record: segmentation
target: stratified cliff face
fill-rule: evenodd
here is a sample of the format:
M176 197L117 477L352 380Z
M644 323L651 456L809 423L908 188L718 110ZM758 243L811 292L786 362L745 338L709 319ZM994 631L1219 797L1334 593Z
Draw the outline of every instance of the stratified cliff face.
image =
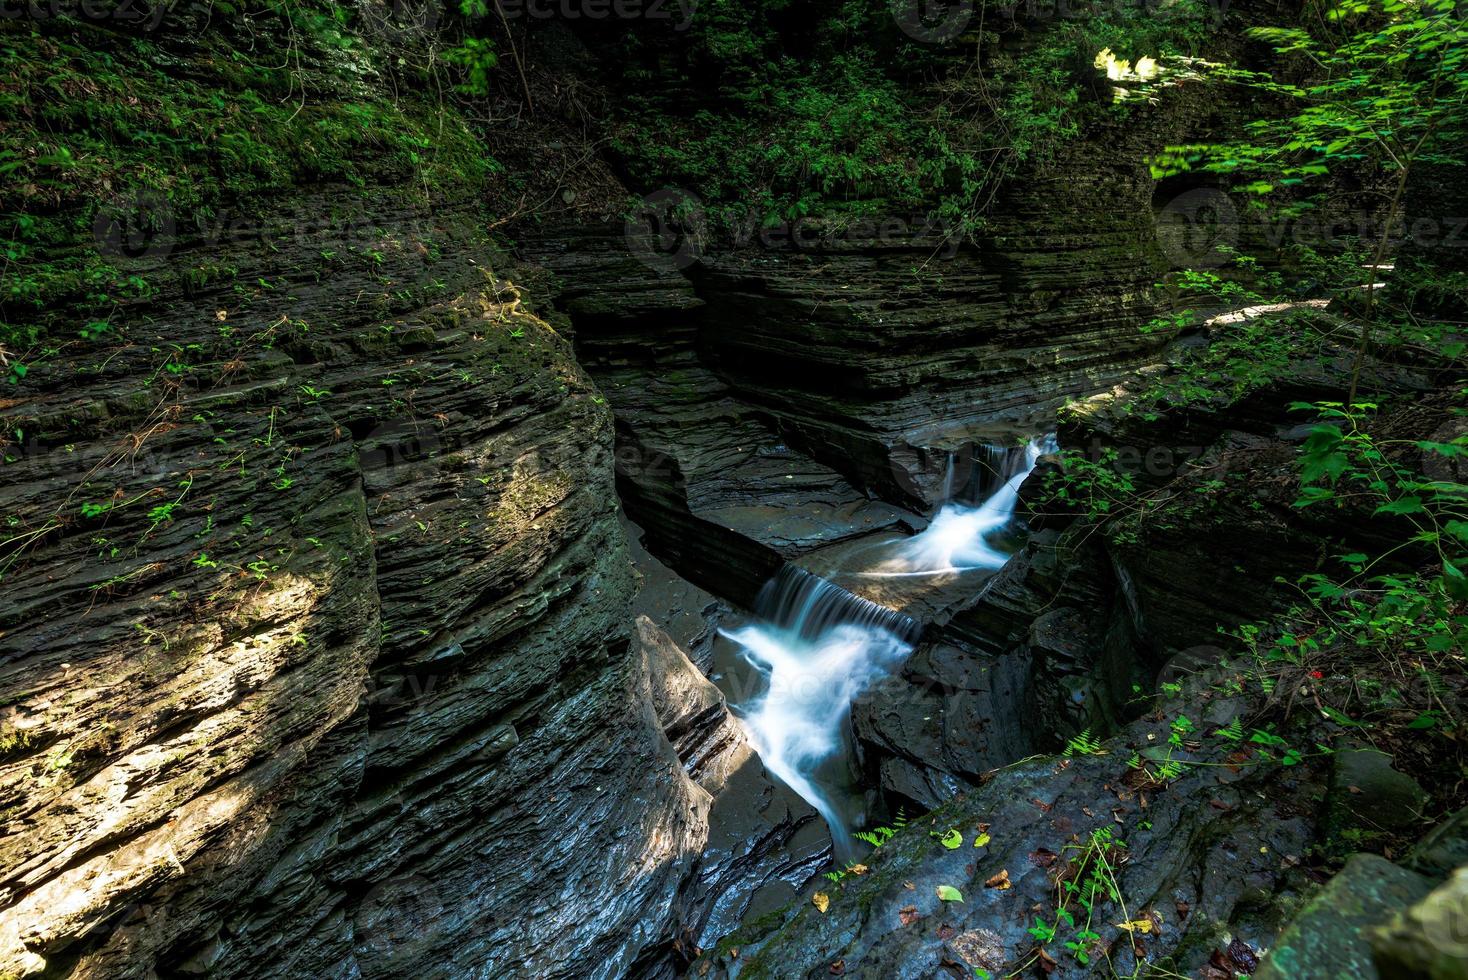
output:
M0 600L0 976L581 976L623 974L642 951L674 938L674 896L706 838L709 794L691 782L658 724L629 605L635 589L613 486L611 414L559 332L530 311L534 291L485 240L486 217L471 185L446 180L425 200L424 173L401 168L369 131L340 146L326 124L333 111L370 118L392 97L375 47L359 42L335 56L310 48L309 104L295 120L303 153L353 153L350 173L375 177L364 189L303 168L297 186L221 203L201 223L180 209L153 222L98 227L82 254L131 288L100 331L78 297L52 303L46 343L6 354L29 362L0 405L7 437L0 500L6 522ZM174 33L157 61L231 105L238 80L220 81L219 34ZM65 79L98 29L22 24L15 39ZM152 67L125 60L102 84L108 112L135 109ZM176 118L179 139L210 139ZM46 196L44 181L6 193Z
M1178 115L1167 123L1143 118L1134 132L1098 132L1049 174L1029 174L998 195L985 231L970 242L936 240L918 221L873 222L867 234L843 234L809 247L717 257L702 282L710 304L702 333L713 360L741 394L767 412L793 443L872 493L924 510L941 495L932 457L971 441L1009 443L1013 433L1031 432L1069 398L1109 387L1157 351L1155 341L1137 330L1164 302L1153 287L1167 267L1157 248L1150 204L1152 182L1137 162L1161 127L1183 125L1186 110L1171 105Z
M347 243L325 239L234 249L224 258L273 283L269 293L163 296L139 313L127 344L102 356L76 344L32 375L5 415L27 440L5 469L4 508L18 542L8 556L0 654L4 742L0 972L12 975L218 975L384 976L430 965L439 976L517 968L542 976L619 972L643 941L659 940L675 883L703 839L707 795L690 784L653 717L638 652L629 644L631 580L612 485L610 415L559 334L525 310L515 288L487 272L442 216L425 228L383 217L379 260L304 270ZM393 301L381 282L434 299ZM420 242L432 236L437 260L427 260Z
M1237 436L1248 411L1153 432L1098 397L1160 353L1138 324L1166 305L1152 285L1170 262L1143 156L1211 111L1189 95L1073 149L1052 178L1015 181L996 198L988 232L959 246L911 220L807 243L652 250L615 215L625 192L582 130L582 50L564 24L543 30L564 51L517 78L536 111L492 93L471 123L453 100L416 103L422 22L346 38L335 22L215 21L203 6L182 11L152 48L52 23L19 42L45 71L0 83L0 134L86 131L90 155L30 152L0 211L38 210L82 233L64 247L10 242L48 263L4 304L0 558L0 977L669 976L741 922L800 894L830 855L817 813L769 776L713 683L712 624L788 562L819 572L848 550L923 524L952 449L1036 434L1065 400L1088 395L1066 432L1075 445L1217 449L1278 472L1295 451L1269 418ZM969 828L1001 805L1015 829L993 871L1065 836L1109 802L1111 772L1086 758L1048 795L1049 763L988 775L1069 732L1113 730L1122 700L1168 659L1270 608L1256 570L1298 574L1332 533L1297 526L1282 488L1201 524L1181 503L1116 547L1045 529L998 575L910 610L926 632L895 685L854 706L858 758L876 805L940 809ZM830 972L835 929L852 960L895 975L956 966L876 914L924 875L924 914L940 926L934 875L978 877L968 849L932 866L926 827L876 861L864 907L786 917L786 939L752 928L745 961L774 975ZM1150 899L1217 857L1217 834L1275 820L1242 779L1215 813L1170 805L1148 838ZM961 924L972 942L1024 942L1018 912L1051 885L1017 873L1001 936L975 915ZM29 288L43 332L10 350L12 309ZM146 208L120 190L140 174L178 181ZM42 126L22 109L53 88L71 100ZM199 118L143 109L177 87ZM94 87L85 41L110 48ZM646 538L630 549L618 495ZM489 232L515 227L515 259ZM1139 741L1166 735L1139 723L1123 733ZM1245 901L1220 889L1220 917Z
M961 237L935 220L902 213L841 222L812 219L740 234L718 228L715 209L678 190L654 190L626 223L552 222L527 234L522 249L556 275L555 298L575 322L578 356L605 391L617 418L619 487L630 514L646 529L651 549L685 575L723 595L747 602L780 564L837 543L889 531L909 513L926 514L942 499L948 454L974 444L1009 445L1053 426L1056 411L1068 401L1107 390L1161 356L1163 336L1138 329L1172 302L1156 283L1189 255L1169 237L1193 217L1176 213L1143 162L1160 147L1207 130L1226 109L1189 92L1169 92L1166 108L1143 109L1096 127L1054 161L1002 186L979 232Z

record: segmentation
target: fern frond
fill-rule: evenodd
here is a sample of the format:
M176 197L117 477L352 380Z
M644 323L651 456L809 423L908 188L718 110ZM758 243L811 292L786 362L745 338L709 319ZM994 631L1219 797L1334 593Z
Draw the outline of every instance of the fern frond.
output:
M1080 755L1100 755L1107 754L1102 742L1092 736L1092 731L1088 728L1068 740L1063 755L1069 757Z
M1240 717L1235 717L1227 726L1215 730L1213 734L1217 736L1233 742L1241 741L1243 737L1242 723Z

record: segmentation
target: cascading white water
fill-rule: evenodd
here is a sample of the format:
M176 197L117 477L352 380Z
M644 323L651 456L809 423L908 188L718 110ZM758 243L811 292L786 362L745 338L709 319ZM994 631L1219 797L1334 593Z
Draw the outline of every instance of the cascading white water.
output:
M787 565L765 588L755 606L761 620L722 633L738 645L742 655L767 682L762 693L736 710L765 766L817 810L827 823L838 857L847 858L853 854L849 827L829 788L816 785L816 773L835 756L844 755L847 719L853 702L876 680L901 663L912 650L919 628L911 618L854 595L805 570Z
M988 537L1008 526L1013 519L1020 487L1040 457L1057 449L1053 436L1049 435L1031 440L1018 457L1013 474L1000 473L1003 484L977 507L950 500L943 504L926 529L894 546L890 557L872 569L854 573L868 577L902 577L946 574L974 570L994 570L1003 566L1010 555L992 546ZM944 485L952 486L951 475Z
M848 822L837 801L829 766L847 752L847 724L852 704L875 680L890 673L911 653L921 627L911 618L856 595L803 569L787 566L767 584L756 604L757 621L720 633L738 645L740 654L765 680L763 692L734 707L766 767L816 809L827 822L838 859L847 860L855 853ZM945 503L924 532L890 546L876 568L851 574L884 576L934 575L1000 567L1009 557L985 539L1012 521L1020 485L1043 453L1053 451L1053 436L1032 441L1014 462L1014 473L997 473L1005 482L977 507L953 501ZM954 487L951 471L945 487Z
M813 641L804 640L786 630L751 623L728 634L740 646L751 663L768 678L769 690L742 713L743 721L755 748L767 768L818 811L827 824L837 857L844 860L852 856L851 828L829 789L816 785L814 773L845 748L844 726L852 704L870 682L892 670L910 654L912 647L887 631L844 624L833 628Z

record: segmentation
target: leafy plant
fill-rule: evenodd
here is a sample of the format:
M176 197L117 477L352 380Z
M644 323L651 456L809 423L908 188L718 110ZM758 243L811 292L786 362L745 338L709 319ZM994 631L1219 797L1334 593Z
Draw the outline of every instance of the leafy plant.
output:
M1107 751L1101 741L1092 737L1091 730L1088 728L1068 739L1063 754L1068 757L1078 755L1105 755Z
M1435 479L1404 462L1404 458L1456 460L1468 457L1468 433L1449 442L1392 440L1378 441L1364 425L1376 406L1365 402L1351 407L1328 402L1295 404L1294 409L1316 413L1321 422L1312 429L1300 453L1302 490L1295 506L1302 508L1359 506L1363 501L1372 505L1372 516L1397 520L1403 528L1403 549L1416 548L1431 556L1433 572L1406 572L1390 567L1391 553L1373 558L1361 553L1342 556L1341 562L1351 574L1341 581L1323 573L1307 574L1301 581L1313 606L1357 645L1390 644L1437 654L1462 649L1468 644L1468 621L1460 606L1468 597L1468 556L1468 486L1451 479Z
M1211 75L1217 81L1240 85L1269 99L1284 99L1294 111L1254 119L1247 127L1247 138L1226 143L1173 146L1153 160L1154 176L1168 176L1197 168L1244 180L1234 190L1262 198L1367 165L1393 176L1380 231L1359 282L1364 292L1357 349L1346 404L1356 400L1365 355L1372 342L1376 289L1372 287L1386 261L1393 230L1399 225L1409 180L1423 164L1462 165L1461 148L1468 139L1468 29L1454 0L1341 0L1326 7L1320 27L1259 27L1249 33L1274 46L1277 53L1310 66L1303 81L1284 80L1275 73L1221 67ZM1294 204L1296 210L1315 206L1308 200ZM1351 32L1337 37L1336 27Z
M1019 45L1008 44L980 19L974 22L977 58L948 58L896 30L889 7L850 0L817 0L798 9L787 0L753 0L744 4L706 4L670 45L629 35L614 62L632 96L618 107L621 118L612 146L644 187L683 187L705 202L711 223L743 235L806 218L834 228L868 215L919 214L955 238L983 227L986 210L1004 179L1050 164L1088 125L1125 115L1129 107L1118 101L1085 97L1100 73L1088 67L1103 48L1159 58L1187 54L1203 39L1209 8L1200 0L1181 0L1162 18L1139 6L1117 5L1076 18L1060 18ZM716 81L732 110L686 107L675 92L689 68ZM919 88L910 84L914 73L931 74L935 83Z
M1100 930L1109 917L1108 909L1118 908L1124 923L1116 928L1130 932L1144 920L1151 929L1150 919L1132 921L1119 882L1119 868L1127 859L1126 845L1107 826L1091 831L1083 840L1067 845L1063 853L1066 859L1055 875L1056 888L1051 919L1036 916L1034 925L1026 930L1037 942L1035 951L1017 973L1030 963L1040 961L1044 946L1063 936L1062 946L1081 967L1089 965L1092 958L1105 948Z
M1119 454L1115 449L1105 448L1094 460L1079 449L1064 449L1060 455L1061 473L1047 473L1044 489L1047 501L1062 507L1079 509L1083 516L1092 520L1104 519L1135 502L1136 483L1131 473L1118 466Z

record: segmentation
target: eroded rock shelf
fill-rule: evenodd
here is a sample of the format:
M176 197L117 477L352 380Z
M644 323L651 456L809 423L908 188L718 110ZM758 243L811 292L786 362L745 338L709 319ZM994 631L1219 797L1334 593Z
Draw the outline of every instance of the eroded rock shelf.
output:
M490 17L494 4L154 4L151 27L112 9L0 18L0 225L0 374L0 979L825 977L1468 977L1462 716L1465 248L1416 232L1302 252L1273 226L1246 227L1218 167L1159 176L1167 148L1232 138L1263 103L1204 84L1216 58L1305 84L1309 72L1248 33L1277 12L1222 10L1082 24L1030 14L939 38L894 10L757 2L633 37L616 18ZM1392 185L1378 159L1334 173L1324 212L1405 218L1467 209L1452 144ZM780 690L768 641L829 657ZM823 66L791 92L748 88L804 59ZM714 196L757 173L762 212ZM1015 106L1059 92L1059 103L1016 129ZM785 115L801 123L799 153L778 141ZM962 532L923 560L913 545ZM1439 130L1468 145L1453 112ZM1458 27L1433 52L1467 47Z

